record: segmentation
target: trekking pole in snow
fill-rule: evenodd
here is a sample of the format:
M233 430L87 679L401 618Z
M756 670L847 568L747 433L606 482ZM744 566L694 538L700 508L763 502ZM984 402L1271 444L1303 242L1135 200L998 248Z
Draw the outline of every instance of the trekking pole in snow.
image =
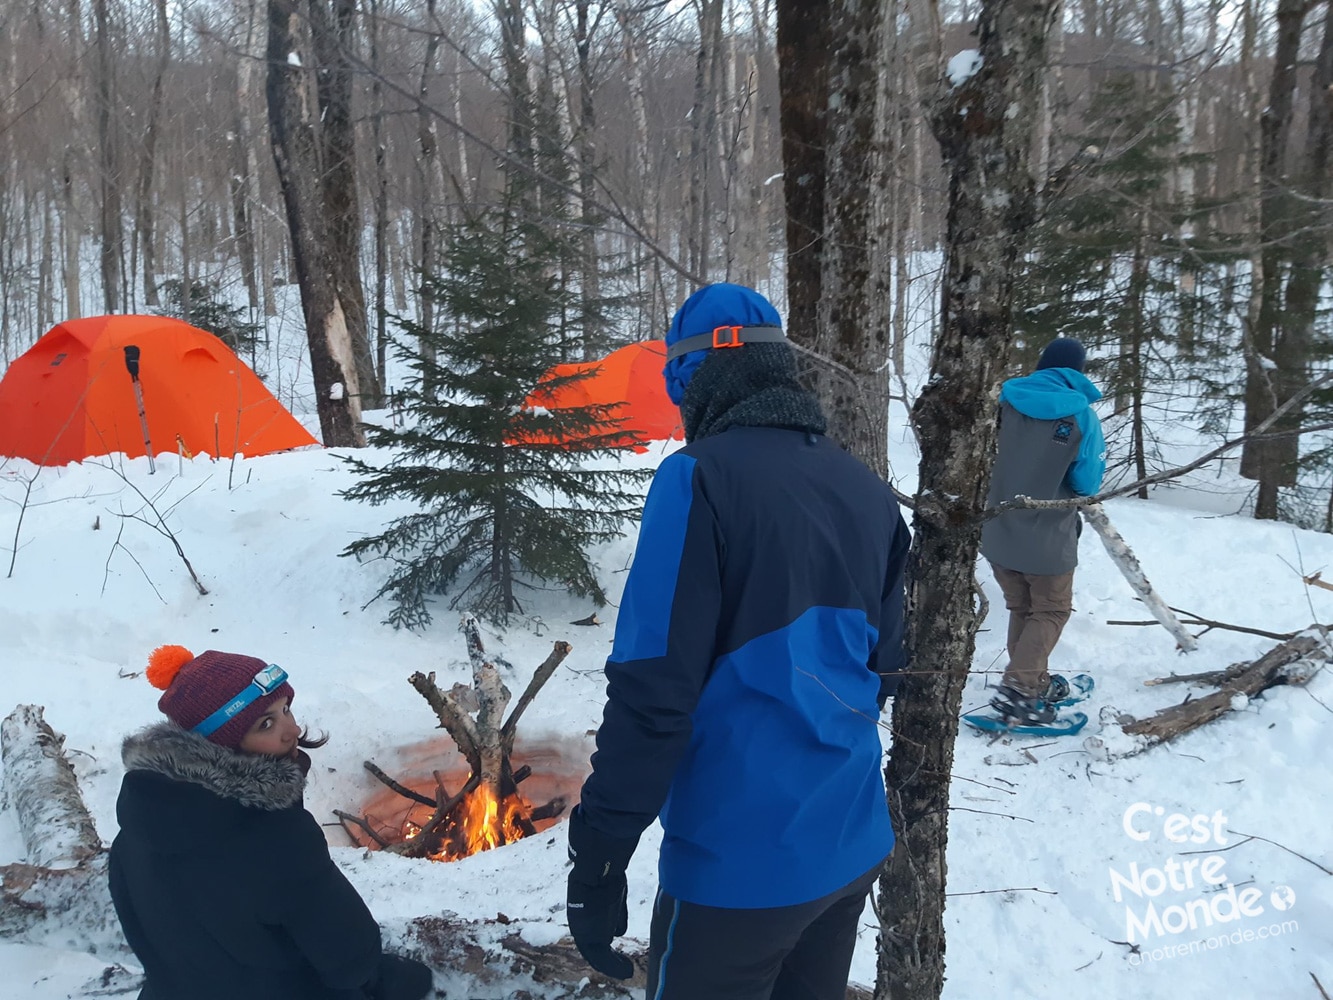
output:
M1197 641L1155 591L1143 571L1136 557L1123 538L1110 522L1102 505L1098 503L1082 507L1082 515L1098 534L1112 560L1157 621L1172 634L1181 650L1188 652L1197 649Z
M150 474L155 474L155 464L153 450L151 445L141 385L139 378L140 362L140 348L135 345L126 345L124 349L126 366L132 380L143 438L150 468Z

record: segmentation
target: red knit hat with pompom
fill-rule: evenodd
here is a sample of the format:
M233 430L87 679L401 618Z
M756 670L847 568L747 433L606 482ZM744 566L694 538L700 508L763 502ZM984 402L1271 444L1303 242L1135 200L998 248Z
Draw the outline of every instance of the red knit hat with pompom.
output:
M156 687L165 691L158 701L159 710L183 729L193 730L251 686L257 674L270 666L267 662L250 656L209 650L196 656L183 646L165 645L153 650L146 671L147 679ZM210 741L235 750L252 725L276 700L294 698L294 689L285 681L270 693L261 695L205 737Z

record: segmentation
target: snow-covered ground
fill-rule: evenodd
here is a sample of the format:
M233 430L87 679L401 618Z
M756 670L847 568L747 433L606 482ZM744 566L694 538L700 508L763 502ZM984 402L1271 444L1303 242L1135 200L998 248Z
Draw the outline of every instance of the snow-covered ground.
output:
M331 811L380 807L383 789L361 766L370 759L397 777L423 777L454 759L430 709L406 681L414 671L434 671L442 687L471 679L457 614L440 605L433 628L419 635L383 626L384 605L364 606L382 579L382 567L338 557L341 548L403 510L363 507L335 496L353 480L334 452L314 451L227 462L164 458L150 477L146 461L99 460L54 470L0 458L0 718L20 703L38 703L65 741L100 836L114 837L120 740L158 717L155 691L140 674L150 649L163 643L245 652L283 664L292 677L297 718L332 737L316 756L306 805L328 828L334 855L395 942L410 918L449 911L471 921L506 916L506 928L540 945L564 934L564 825L517 844L449 865L371 854L350 846ZM1103 998L1318 997L1313 975L1333 994L1333 788L1333 682L1326 670L1306 688L1280 688L1173 745L1128 758L1116 714L1142 716L1186 696L1181 686L1144 687L1143 681L1170 673L1205 671L1252 659L1275 641L1217 629L1201 637L1199 651L1181 657L1163 628L1107 625L1148 617L1091 532L1084 533L1075 591L1076 612L1054 657L1054 669L1097 676L1088 727L1077 739L992 741L965 729L957 741L949 858L947 997L953 1000ZM1333 592L1305 586L1300 575L1333 568L1333 537L1239 516L1248 485L1212 466L1144 501L1111 501L1107 510L1167 602L1211 619L1285 633L1333 619ZM517 751L533 757L532 798L578 790L599 720L616 607L601 610L601 627L572 626L594 608L555 591L542 591L503 634L487 627L485 638L515 694L559 639L574 649L524 716ZM100 978L109 961L46 943L0 941L0 1000L40 1000L110 994ZM295 296L269 326L268 356L259 360L276 395L317 431ZM991 605L963 707L979 707L1003 665L1004 614L1000 595L984 565L980 572ZM651 829L630 866L630 936L646 942L659 830ZM1229 893L1203 881L1208 876L1257 893L1240 918L1172 933L1179 913L1229 915ZM900 405L891 412L893 479L912 493L916 462ZM162 511L209 594L198 595L170 541L131 515L152 516L122 473ZM635 546L632 534L595 553L614 606ZM1175 422L1157 431L1170 439L1170 460L1187 460L1215 445ZM12 810L0 799L0 865L22 859L24 850ZM874 982L875 920L866 911L853 981ZM451 998L499 995L441 978ZM1149 902L1165 922L1161 934L1140 929ZM927 352L914 336L907 367L924 372ZM673 444L625 460L653 467ZM1171 842L1181 823L1195 842Z
M1089 727L1078 739L993 742L967 730L958 738L949 855L948 998L1317 997L1312 975L1333 989L1333 876L1333 811L1328 780L1333 714L1333 682L1323 673L1307 688L1281 688L1176 744L1124 759L1115 713L1142 715L1184 696L1180 687L1144 687L1149 677L1214 669L1259 655L1273 640L1216 629L1203 637L1198 652L1180 657L1162 628L1110 626L1107 621L1147 617L1091 532L1083 538L1073 617L1055 657L1057 668L1097 675ZM19 703L40 703L66 743L100 835L113 838L121 738L157 718L156 693L138 672L160 642L247 652L284 664L292 676L298 718L333 737L317 754L307 806L323 822L338 808L355 812L382 790L360 765L369 758L396 775L421 776L450 759L430 709L405 680L414 670L435 671L443 686L470 678L456 614L442 607L428 633L397 632L379 623L385 607L361 608L378 584L380 569L337 556L343 545L396 512L350 504L334 494L352 480L332 452L308 452L228 462L165 460L151 477L144 460L41 470L21 524L12 575L3 578L31 465L10 460L0 471L0 715ZM1333 618L1333 592L1306 588L1298 575L1333 565L1333 537L1189 507L1186 491L1175 490L1170 504L1121 500L1107 509L1169 602L1212 619L1283 632ZM411 916L449 911L471 920L505 915L528 940L544 944L563 934L564 828L450 865L365 853L329 826L335 856L392 937ZM519 738L561 790L582 775L603 700L600 668L610 644L616 609L604 609L602 627L570 626L593 608L547 591L505 633L485 633L516 692L559 638L575 649L526 714ZM0 942L0 1000L82 996L107 962L58 948ZM1002 662L1003 616L1001 597L983 570L992 613L980 640L965 707L981 705ZM630 935L646 941L658 832L652 830L631 865ZM114 467L155 500L209 593L200 597L169 541L133 517L143 504ZM1180 914L1231 916L1234 909L1203 874L1254 896L1239 918L1172 933ZM634 543L629 536L596 553L610 595L617 598ZM867 911L852 978L874 982L874 922ZM0 863L21 860L24 851L12 812L0 810ZM1163 917L1162 934L1134 929L1151 903ZM655 465L664 451L657 448L628 461ZM1181 824L1193 841L1171 842Z

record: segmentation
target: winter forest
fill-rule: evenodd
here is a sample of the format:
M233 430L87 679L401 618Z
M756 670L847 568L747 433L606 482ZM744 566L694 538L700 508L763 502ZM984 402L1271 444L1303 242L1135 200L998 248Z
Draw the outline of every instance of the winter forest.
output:
M392 950L427 963L439 996L474 1000L642 996L659 830L648 832L629 866L628 983L588 970L565 928L566 829L602 713L605 665L649 479L681 435L626 439L599 410L533 407L538 381L662 335L686 296L713 281L749 286L773 301L835 440L891 484L911 528L905 641L909 670L879 724L897 844L862 915L847 997L893 1000L1086 997L1324 997L1333 991L1333 842L1326 799L1333 544L1333 3L1314 0L294 0L8 0L0 6L0 376L60 322L108 315L172 316L222 339L317 446L254 456L221 443L230 415L211 415L214 448L157 441L144 458L104 451L71 465L0 455L0 1000L137 995L142 973L121 935L105 884L125 735L160 718L141 672L159 643L236 650L284 664L299 695L292 712L332 738L315 756L305 801ZM1083 520L1074 614L1051 668L1097 675L1088 728L1077 738L984 737L959 725L1005 669L1004 599L979 556L1003 380L1031 371L1044 345L1061 334L1083 342L1108 452L1101 493L1072 501L1010 500L1011 507L1074 506ZM1175 858L1208 852L1232 874L1202 890L1174 882ZM1218 915L1224 892L1262 891L1264 918L1241 920ZM1208 927L1151 923L1202 898ZM1186 844L1169 833L1177 816L1209 834Z

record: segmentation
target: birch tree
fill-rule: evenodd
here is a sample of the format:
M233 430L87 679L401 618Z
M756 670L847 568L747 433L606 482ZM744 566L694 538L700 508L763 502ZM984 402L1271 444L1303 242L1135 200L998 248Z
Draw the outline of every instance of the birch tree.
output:
M939 998L943 988L945 961L944 912L950 781L959 714L979 622L975 600L975 570L995 439L995 409L1012 342L1012 299L1019 258L1033 220L1034 186L1031 162L1049 34L1059 11L1059 0L982 0L978 23L979 61L951 61L952 80L942 81L931 123L949 179L940 333L933 351L930 376L912 411L921 446L918 495L908 567L907 642L909 668L892 707L893 746L885 775L898 843L880 879L877 998Z
M333 230L326 215L323 188L324 166L316 125L316 108L301 57L302 46L298 42L302 21L299 10L300 0L269 0L268 69L267 93L274 160L281 185L304 312L317 405L324 446L364 446L356 356L339 272L330 255Z

